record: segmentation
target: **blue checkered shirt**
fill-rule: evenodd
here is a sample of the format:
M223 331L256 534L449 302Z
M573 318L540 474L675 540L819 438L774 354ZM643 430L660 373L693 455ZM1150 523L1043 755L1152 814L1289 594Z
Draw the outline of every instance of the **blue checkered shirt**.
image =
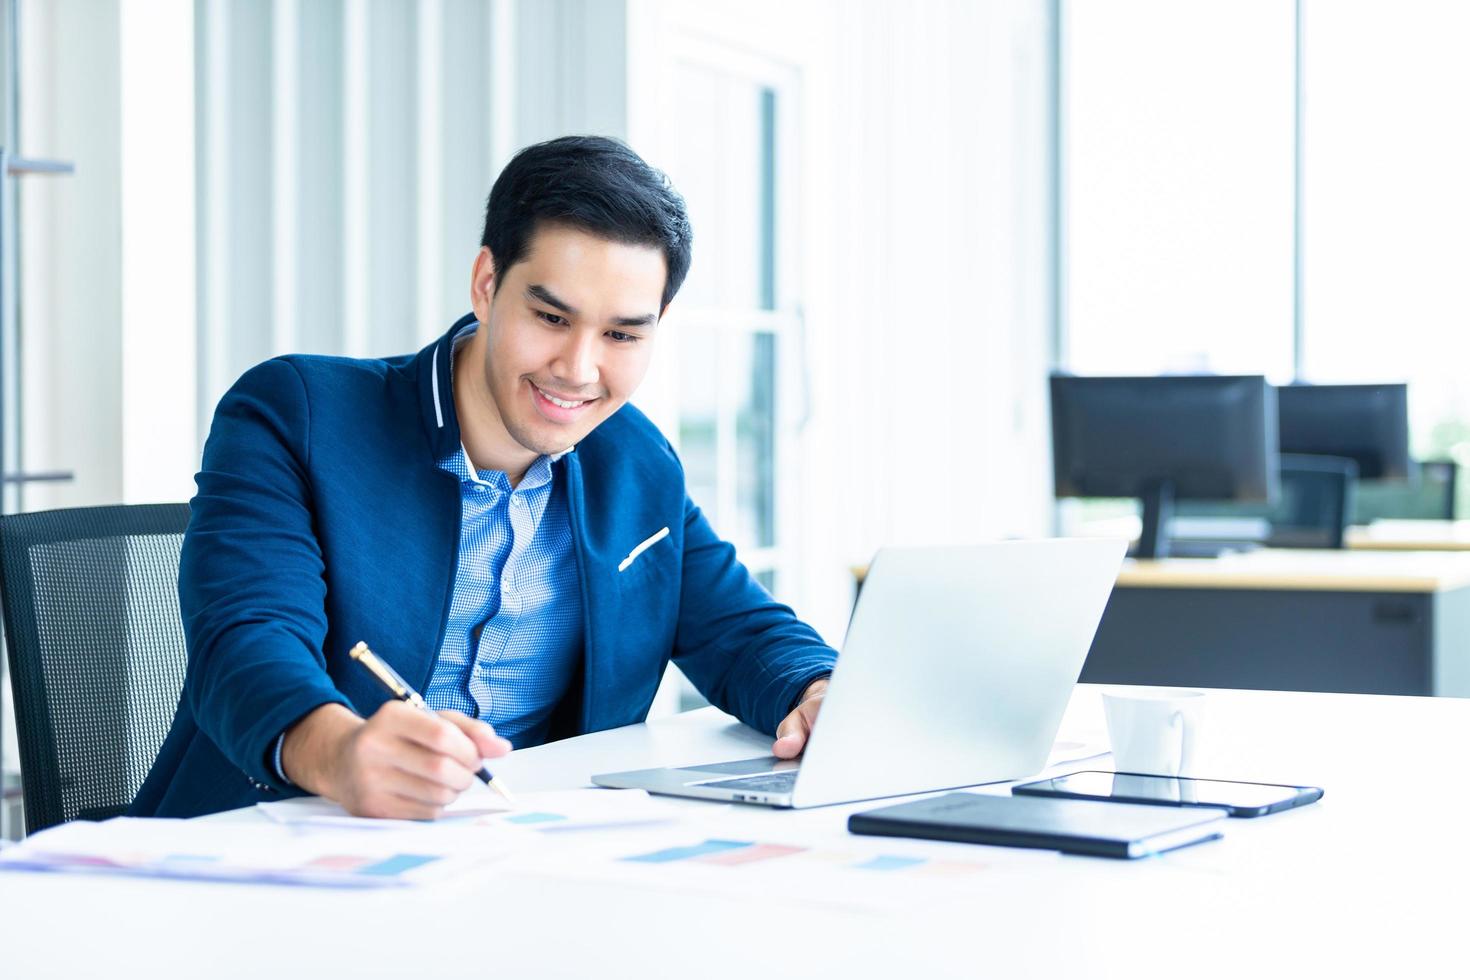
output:
M447 628L424 699L435 709L453 708L486 721L518 747L545 741L552 711L568 690L581 653L583 622L576 562L564 482L554 480L554 459L538 457L514 490L502 471L474 471L463 448L438 464L459 478L462 511L459 556Z

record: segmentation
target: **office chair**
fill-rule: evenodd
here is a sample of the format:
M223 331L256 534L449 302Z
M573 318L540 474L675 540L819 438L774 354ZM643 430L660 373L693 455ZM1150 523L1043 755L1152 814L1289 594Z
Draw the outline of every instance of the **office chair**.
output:
M1270 547L1284 547L1342 549L1344 540L1357 482L1358 466L1353 460L1345 458L1291 454L1281 454L1280 459L1280 498L1269 514L1270 528L1265 544Z
M187 504L82 508L11 515L0 518L0 599L14 695L27 833L74 819L104 819L121 814L135 796L167 733L182 686L187 657L177 592L180 547L189 516Z
M1414 478L1409 481L1366 481L1360 484L1351 522L1355 525L1364 525L1380 519L1451 520L1455 518L1458 483L1458 465L1450 460L1417 461L1413 469Z
M1259 547L1337 549L1344 547L1345 532L1357 481L1357 466L1353 459L1293 454L1279 454L1279 490L1274 503L1245 503L1182 501L1176 507L1179 516L1173 524L1174 541L1170 553L1183 557L1206 557L1226 551Z

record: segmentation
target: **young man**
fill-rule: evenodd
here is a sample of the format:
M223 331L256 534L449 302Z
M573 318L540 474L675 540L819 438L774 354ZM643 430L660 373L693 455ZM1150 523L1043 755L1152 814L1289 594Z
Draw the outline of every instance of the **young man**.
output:
M420 353L381 361L288 355L248 371L221 401L208 439L183 549L179 586L190 661L174 724L131 810L134 815L191 816L300 793L321 794L362 815L430 819L470 784L481 760L554 738L642 721L671 656L711 702L776 737L775 755L797 756L814 722L836 653L757 585L685 493L683 471L667 440L627 401L647 373L658 324L690 266L690 229L683 201L660 174L615 140L575 136L533 146L517 154L493 186L471 282L472 312ZM347 654L364 640L437 708L437 719L390 699Z

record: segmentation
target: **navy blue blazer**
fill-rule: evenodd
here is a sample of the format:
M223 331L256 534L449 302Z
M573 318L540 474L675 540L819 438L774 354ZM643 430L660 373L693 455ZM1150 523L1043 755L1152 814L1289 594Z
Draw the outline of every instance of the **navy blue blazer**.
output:
M457 480L436 464L461 445L449 376L450 338L469 316L418 354L383 360L289 355L253 367L220 401L206 445L182 553L178 590L190 659L173 725L129 813L147 816L193 816L299 793L279 780L269 761L276 736L313 709L334 701L369 716L386 695L347 655L363 639L420 690L427 687L444 634L453 590L462 510ZM756 583L686 494L683 470L669 443L638 409L625 405L557 463L556 479L565 480L583 604L584 633L580 677L553 716L553 738L642 722L671 656L710 702L770 734L809 682L831 670L836 652ZM670 533L619 572L632 549L666 526Z

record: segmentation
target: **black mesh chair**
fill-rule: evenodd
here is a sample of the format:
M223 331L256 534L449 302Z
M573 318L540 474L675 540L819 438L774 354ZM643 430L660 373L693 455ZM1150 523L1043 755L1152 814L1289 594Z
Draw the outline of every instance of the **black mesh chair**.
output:
M168 731L182 686L187 657L176 589L180 549L189 514L187 504L84 508L12 515L0 518L0 595L15 704L27 833L77 818L103 819L121 814L135 796Z
M1201 557L1225 550L1253 547L1343 549L1348 516L1352 511L1357 481L1357 465L1352 459L1294 454L1279 455L1279 495L1273 503L1177 502L1171 555Z

